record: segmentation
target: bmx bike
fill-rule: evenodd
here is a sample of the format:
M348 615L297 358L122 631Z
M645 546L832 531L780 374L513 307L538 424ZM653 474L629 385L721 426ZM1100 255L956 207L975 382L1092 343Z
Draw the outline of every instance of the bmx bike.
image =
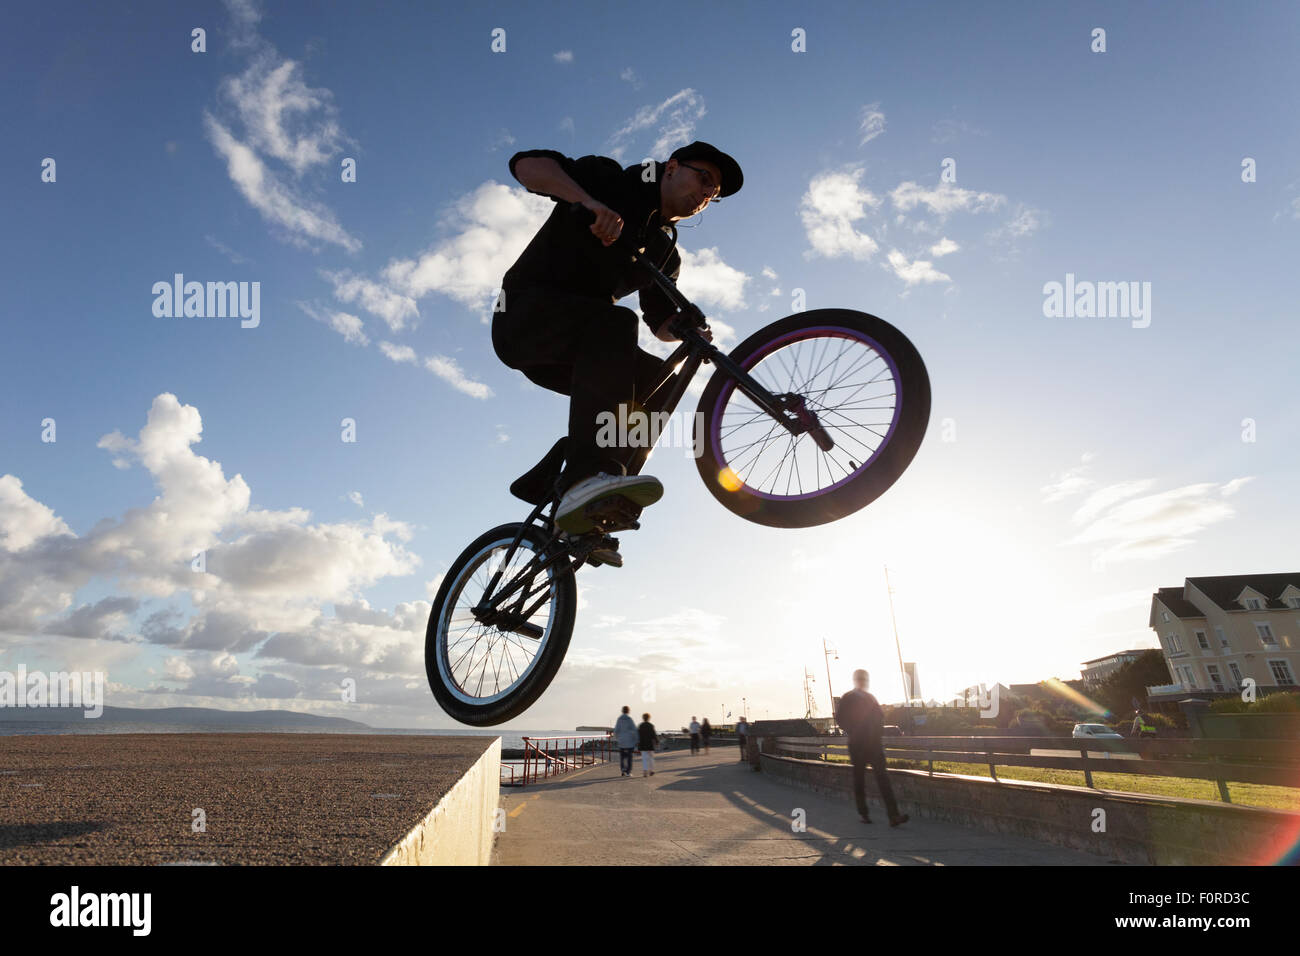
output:
M830 307L793 314L756 331L727 354L699 334L706 321L701 311L678 291L674 282L622 237L610 247L645 269L679 310L669 328L681 340L638 402L671 414L703 361L716 367L699 401L695 435L698 473L717 502L744 519L771 527L800 528L829 523L863 508L890 488L913 460L927 428L931 400L929 378L919 352L899 330L872 314ZM534 505L526 520L495 526L467 546L446 572L431 609L425 644L426 671L434 697L449 716L471 726L492 726L513 718L531 706L552 682L566 654L576 618L576 572L586 564L599 565L592 552L609 543L610 532L636 528L639 509L625 498L593 502L586 514L596 526L589 534L568 535L553 521L562 496L555 484L563 465L563 438L532 471L551 492L523 497ZM590 223L595 214L575 203L573 216Z

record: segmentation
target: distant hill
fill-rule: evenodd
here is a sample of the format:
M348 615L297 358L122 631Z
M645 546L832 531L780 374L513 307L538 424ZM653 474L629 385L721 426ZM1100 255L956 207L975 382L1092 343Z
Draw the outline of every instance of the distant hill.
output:
M58 707L0 707L0 725L41 723L54 724L119 724L162 725L200 729L219 729L223 728L285 730L350 730L367 731L373 729L368 724L343 718L322 716L283 710L238 711L193 707L153 708L136 708L105 706L101 716L92 720L85 718L83 709Z

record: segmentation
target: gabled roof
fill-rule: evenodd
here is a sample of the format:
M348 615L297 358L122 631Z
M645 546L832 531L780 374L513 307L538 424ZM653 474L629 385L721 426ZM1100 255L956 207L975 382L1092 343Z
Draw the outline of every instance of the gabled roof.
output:
M1236 600L1245 588L1249 587L1266 596L1265 610L1285 610L1289 607L1280 600L1280 596L1289 584L1300 587L1300 572L1283 573L1255 574L1207 577L1189 577L1185 581L1199 590L1218 607L1227 611L1239 611L1244 609Z
M1159 601L1171 614L1180 619L1205 619L1205 613L1183 598L1184 588L1180 586L1159 588L1153 596L1152 609L1148 626L1155 627L1155 601Z

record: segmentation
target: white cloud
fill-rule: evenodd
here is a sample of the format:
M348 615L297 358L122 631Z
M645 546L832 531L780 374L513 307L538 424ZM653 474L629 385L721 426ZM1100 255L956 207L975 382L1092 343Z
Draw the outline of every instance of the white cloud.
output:
M1012 218L990 233L989 238L1000 241L1011 241L1031 234L1037 231L1041 224L1042 216L1042 211L1019 203Z
M645 155L657 158L666 157L672 150L693 141L696 123L707 113L703 99L692 89L688 88L675 93L659 104L642 107L609 138L607 154L621 161L628 147L628 141L642 131L657 127L657 137Z
M885 131L886 119L885 114L879 110L880 102L875 102L862 107L861 111L860 128L861 138L859 146L864 145L881 134Z
M5 474L0 477L0 550L15 554L23 551L39 540L74 535L67 524L45 505L29 497L23 490L22 483L16 476Z
M946 182L930 188L906 180L889 193L895 208L906 212L922 204L942 219L952 213L958 211L977 213L995 209L1006 202L1006 197L999 194L967 190Z
M964 135L984 136L988 135L987 131L977 128L965 121L957 121L949 119L944 119L934 124L932 131L932 142L939 143L948 143Z
M211 142L226 162L229 176L246 200L271 224L285 230L291 240L312 239L339 245L350 252L359 251L362 243L344 230L327 207L307 199L288 186L266 166L251 148L239 141L209 113L204 112L204 127Z
M739 310L745 308L744 287L751 277L723 261L715 246L692 252L679 246L678 250L683 262L678 286L684 295L703 308L715 306L725 310Z
M473 398L484 399L491 397L494 393L487 385L473 380L468 377L453 358L441 355L433 355L425 360L424 364L427 369L459 391Z
M369 339L364 333L361 319L349 313L319 310L310 304L300 301L295 303L310 317L327 325L335 331L342 335L347 342L358 345L365 346L369 344Z
M1092 458L1092 454L1086 454L1082 457L1081 464L1054 476L1053 482L1041 488L1044 503L1053 503L1080 493L1094 485L1094 481L1086 476L1087 467Z
M574 60L574 53L570 50L564 50L553 53L553 59L558 63L572 63Z
M223 78L220 93L233 106L246 131L248 145L260 153L281 161L299 176L309 168L326 163L341 150L345 137L337 121L331 91L307 87L297 62L280 57L267 46L242 74Z
M1191 546L1196 533L1235 516L1235 510L1221 499L1225 487L1212 483L1197 483L1152 495L1133 497L1107 508L1096 508L1089 514L1087 526L1070 540L1068 544L1095 544L1100 546L1098 560L1108 563L1129 560L1155 558ZM1127 492L1131 486L1126 482L1122 487ZM1243 479L1235 479L1237 488Z
M552 200L528 193L523 187L512 188L495 182L488 182L456 200L442 219L445 225L454 225L458 231L413 259L393 260L383 271L384 286L403 296L413 309L415 301L435 291L477 310L485 325L490 320L501 278L518 257L554 207Z
M888 267L909 286L921 283L950 282L949 276L934 269L931 262L922 260L909 261L898 249L892 249L888 255Z
M364 507L364 502L362 494L358 491L353 491L348 494L348 500L360 507Z
M398 345L382 340L379 344L380 350L386 357L395 362L416 364L418 355L412 347L405 345Z
M878 243L867 234L857 231L853 224L867 217L868 210L879 208L880 199L858 184L864 170L857 168L844 171L822 173L813 178L801 200L800 215L811 249L805 256L819 255L831 258L846 255L858 260L869 260L878 248Z
M946 237L945 237L930 247L930 254L937 258L958 251L960 247L956 242Z
M405 330L409 322L419 317L418 306L413 298L383 284L345 271L333 272L321 269L321 275L332 284L335 297L347 304L355 303L380 318L395 332Z
M354 600L359 591L386 577L410 574L420 562L401 544L413 535L409 525L380 514L368 522L314 523L302 507L276 511L251 508L251 489L240 474L227 479L220 463L195 454L191 446L201 440L202 423L197 409L164 392L153 400L146 423L133 439L114 430L97 443L120 460L145 467L158 491L148 504L127 509L120 518L102 518L86 534L78 536L48 507L26 495L15 475L0 476L0 632L18 641L35 632L102 637L235 653L251 649L276 630L308 628L320 615L321 603ZM143 599L186 599L198 611L188 618L173 606L162 605L148 613L137 634L129 633L127 619ZM71 610L75 593L94 580L112 583L118 594ZM203 571L194 570L195 553L203 554Z

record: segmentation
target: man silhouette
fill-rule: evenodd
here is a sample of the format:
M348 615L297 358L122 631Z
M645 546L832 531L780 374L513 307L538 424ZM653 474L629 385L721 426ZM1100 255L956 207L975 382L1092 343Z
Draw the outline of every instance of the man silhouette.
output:
M891 828L909 821L909 816L899 812L887 772L882 742L883 724L883 713L877 699L867 691L869 676L867 670L859 669L853 673L854 689L841 697L836 715L836 722L848 736L855 798L858 811L863 823L871 823L865 796L865 764L871 763L878 789L885 804Z

